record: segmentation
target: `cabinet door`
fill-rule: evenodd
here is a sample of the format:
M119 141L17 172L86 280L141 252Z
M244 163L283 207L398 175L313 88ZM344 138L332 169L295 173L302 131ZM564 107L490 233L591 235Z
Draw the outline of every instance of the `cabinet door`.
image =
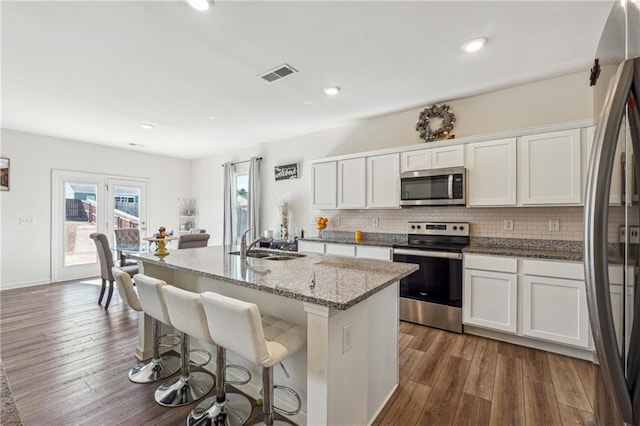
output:
M516 138L474 143L466 145L466 158L468 182L467 187L467 202L469 206L512 206L516 204Z
M463 323L516 334L517 329L517 274L465 269L463 301Z
M367 174L367 208L399 208L400 183L399 164L399 154L391 154L379 156L368 157L366 166Z
M366 190L366 177L365 170L366 164L364 156L363 158L358 158L338 161L338 208L353 209L365 208Z
M534 135L522 136L520 143L520 153L518 166L520 186L521 201L523 205L578 204L582 203L581 145L580 129L568 130Z
M298 240L298 251L303 252L318 253L323 254L325 249L325 244L320 242L306 241L302 240Z
M316 210L329 209L336 209L336 162L329 162L327 163L318 163L312 165L312 177L311 181L312 189L312 209Z
M431 157L432 151L431 149L426 149L422 150L410 151L401 153L401 172L413 171L418 170L426 170L431 168L432 161Z
M589 348L589 324L584 281L573 280L523 275L523 325L522 329L523 335L584 348Z
M439 168L462 167L464 166L464 145L457 145L453 146L448 146L435 148L431 149L431 168L435 169Z

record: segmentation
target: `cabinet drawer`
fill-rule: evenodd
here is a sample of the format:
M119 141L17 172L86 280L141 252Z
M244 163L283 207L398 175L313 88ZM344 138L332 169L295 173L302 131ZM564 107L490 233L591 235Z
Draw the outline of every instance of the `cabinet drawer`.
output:
M336 244L331 244L327 243L325 247L326 254L333 255L351 257L355 257L355 253L356 247L352 245Z
M391 249L384 247L361 246L356 246L356 257L361 258L375 259L382 260L391 260Z
M528 275L544 276L577 280L584 280L584 267L582 263L572 262L562 262L541 260L525 259L523 262L523 274Z
M298 251L303 252L319 253L324 254L325 244L320 242L304 241L298 241Z
M517 258L494 256L481 255L473 254L464 254L464 265L465 269L473 269L493 271L499 272L516 273L517 271Z

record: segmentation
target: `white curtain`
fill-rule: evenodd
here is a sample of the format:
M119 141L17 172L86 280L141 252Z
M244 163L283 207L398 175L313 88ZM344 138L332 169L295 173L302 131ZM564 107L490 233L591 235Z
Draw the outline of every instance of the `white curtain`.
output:
M224 171L223 203L224 213L223 218L224 218L223 241L223 245L230 245L234 244L233 237L234 195L234 167L232 163L228 162L223 165Z
M249 176L248 174L249 190L247 227L252 229L248 235L251 241L260 236L260 223L259 219L260 213L260 162L261 158L252 157L249 162Z

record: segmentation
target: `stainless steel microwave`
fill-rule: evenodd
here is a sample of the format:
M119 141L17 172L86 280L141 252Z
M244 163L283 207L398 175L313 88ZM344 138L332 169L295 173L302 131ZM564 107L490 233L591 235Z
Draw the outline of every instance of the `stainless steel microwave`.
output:
M401 206L425 206L448 205L466 205L466 171L463 167L441 169L413 171L401 173Z

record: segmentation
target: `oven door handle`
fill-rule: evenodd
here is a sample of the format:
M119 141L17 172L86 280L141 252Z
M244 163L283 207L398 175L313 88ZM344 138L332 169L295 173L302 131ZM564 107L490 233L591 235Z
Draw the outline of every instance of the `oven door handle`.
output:
M448 179L448 197L449 199L453 199L453 184L454 176L453 174L449 174Z
M395 248L393 250L393 254L404 255L409 255L423 257L448 258L446 259L462 259L463 255L462 253L447 252L443 252L423 250L419 250L405 249Z

